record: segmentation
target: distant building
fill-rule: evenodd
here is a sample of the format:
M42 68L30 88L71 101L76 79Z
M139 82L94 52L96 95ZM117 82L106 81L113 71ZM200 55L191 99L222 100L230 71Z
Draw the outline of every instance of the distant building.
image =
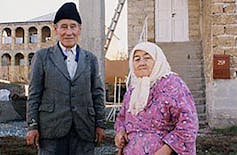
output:
M54 45L56 41L56 38L53 29L53 25L52 20L46 19L42 20L38 20L22 22L18 22L0 23L0 63L1 61L0 68L0 79L7 80L12 82L23 83L28 83L29 80L28 77L30 69L31 60L36 50Z

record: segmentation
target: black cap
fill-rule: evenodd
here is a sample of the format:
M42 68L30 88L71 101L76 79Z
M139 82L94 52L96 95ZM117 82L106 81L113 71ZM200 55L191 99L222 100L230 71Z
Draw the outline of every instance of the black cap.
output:
M55 17L53 23L54 21L54 25L55 24L62 19L72 19L76 21L80 24L82 23L81 20L79 13L76 7L75 3L71 2L67 3L66 3L61 6L56 13Z

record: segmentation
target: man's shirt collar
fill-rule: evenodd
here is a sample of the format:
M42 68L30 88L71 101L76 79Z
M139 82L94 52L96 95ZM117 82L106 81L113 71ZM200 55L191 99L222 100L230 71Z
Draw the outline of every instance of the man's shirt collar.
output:
M69 56L68 55L67 51L70 50L70 49L68 49L61 44L61 42L59 42L59 46L61 47L62 51L65 56ZM77 45L75 44L71 49L71 51L72 51L74 55L76 55L76 51Z

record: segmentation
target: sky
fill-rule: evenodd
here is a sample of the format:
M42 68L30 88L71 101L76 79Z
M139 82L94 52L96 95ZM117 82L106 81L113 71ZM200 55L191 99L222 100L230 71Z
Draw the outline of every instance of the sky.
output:
M66 2L72 2L76 3L76 4L79 9L79 0L0 0L0 23L13 22L22 22L41 16L54 12L56 12L61 5ZM115 32L116 38L113 38L116 40L110 45L115 45L117 46L112 48L117 49L119 50L115 52L127 51L127 35L123 35L128 33L127 32L127 18L126 13L127 15L127 11L126 4L123 9L116 28ZM115 12L115 9L118 3L118 0L105 0L105 27L109 27L112 18Z
M125 4L122 11L116 28L114 34L116 35L112 39L110 46L106 55L106 59L107 58L111 60L115 60L120 57L124 57L121 59L125 59L128 55L127 34L127 4L125 3ZM105 0L105 24L108 28L109 27L111 23L111 19L113 18L115 12L115 8L117 7L118 0ZM126 2L128 1L124 1Z
M24 21L40 16L53 12L54 12L65 2L75 2L78 6L78 1L80 0L0 0L0 21L1 23L6 22L20 22Z

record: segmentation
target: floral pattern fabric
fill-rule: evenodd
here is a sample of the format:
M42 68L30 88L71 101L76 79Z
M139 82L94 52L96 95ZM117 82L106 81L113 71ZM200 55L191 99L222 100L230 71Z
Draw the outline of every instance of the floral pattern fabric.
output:
M198 129L198 120L194 101L190 91L186 85L179 76L174 74L170 74L170 75L157 81L150 90L149 98L148 103L144 110L135 115L129 112L128 112L130 97L133 89L131 88L127 91L124 97L123 105L120 111L117 116L115 124L115 131L117 134L120 130L124 130L127 132L129 141L123 149L124 155L130 155L134 154L139 155L152 155L158 150L166 143L178 154L183 155L196 155L196 137Z

